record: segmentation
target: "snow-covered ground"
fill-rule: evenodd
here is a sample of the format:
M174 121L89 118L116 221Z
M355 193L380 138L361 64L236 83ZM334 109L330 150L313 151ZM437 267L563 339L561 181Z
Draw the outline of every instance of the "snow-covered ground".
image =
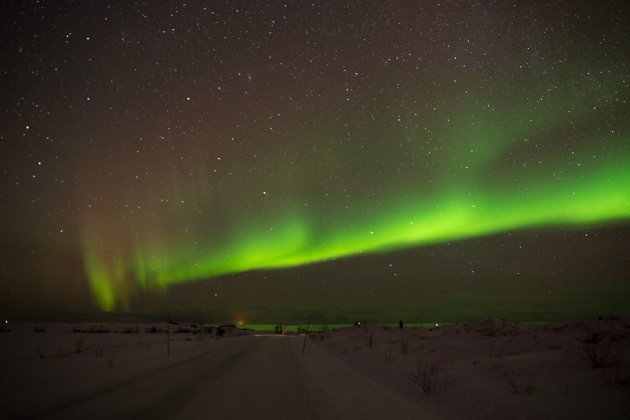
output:
M493 320L429 329L365 326L309 335L303 355L304 336L245 335L234 337L216 337L190 325L171 326L169 356L163 324L124 325L66 324L39 326L29 325L5 326L0 336L0 419L25 418L312 418L321 419L352 418L372 419L415 418L506 418L630 418L630 319L609 318L595 321L566 322L540 327L530 327Z
M598 320L562 322L544 326L531 327L489 319L480 322L427 329L399 329L365 326L331 332L316 338L318 345L349 365L378 382L384 384L442 418L463 419L551 419L630 418L630 319L613 317Z

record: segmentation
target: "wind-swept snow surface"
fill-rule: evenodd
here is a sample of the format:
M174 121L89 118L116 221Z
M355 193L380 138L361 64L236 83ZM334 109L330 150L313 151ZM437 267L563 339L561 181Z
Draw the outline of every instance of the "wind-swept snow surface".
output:
M429 408L442 419L596 419L630 419L630 319L617 317L603 317L597 320L559 322L549 325L527 326L491 318L477 322L430 328L387 328L375 326L348 328L313 337L320 349L325 350L372 379Z

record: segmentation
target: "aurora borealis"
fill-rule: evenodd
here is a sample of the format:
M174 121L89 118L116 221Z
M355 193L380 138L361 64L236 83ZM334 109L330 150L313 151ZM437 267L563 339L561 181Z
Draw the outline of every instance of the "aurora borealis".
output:
M402 255L414 262L413 251L441 253L445 244L487 239L497 249L512 246L514 232L520 232L519 246L545 230L610 238L610 244L629 239L630 198L630 13L624 1L585 2L351 2L173 2L7 3L2 42L2 180L3 291L6 299L28 302L27 291L37 288L64 307L80 303L102 310L133 310L144 294L167 300L172 287L190 287L192 297L205 286L210 306L225 294L216 286L244 273L240 294L250 303L270 303L259 290L276 273L294 273L295 295L307 296L300 284L326 282L314 266L330 264L341 267L333 283L349 281L370 290L390 280L376 276L362 283L355 264L342 261ZM594 264L614 284L628 283L628 258L618 251L600 254ZM568 286L560 273L570 272L571 262L531 274L531 283ZM510 264L539 265L537 260L516 259L496 262L498 283ZM557 246L531 239L541 254L557 252ZM345 292L331 291L339 302L361 303ZM567 242L564 254L581 255L577 241ZM491 261L496 253L482 244L479 252ZM410 288L390 286L408 300ZM222 304L240 304L239 298L223 299ZM469 283L453 274L452 285ZM408 284L433 281L420 276ZM408 277L426 266L409 268Z

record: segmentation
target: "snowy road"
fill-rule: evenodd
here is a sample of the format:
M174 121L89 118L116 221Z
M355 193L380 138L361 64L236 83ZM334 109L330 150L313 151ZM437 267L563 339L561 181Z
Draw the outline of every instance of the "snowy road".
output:
M244 337L231 340L229 344L158 370L124 382L87 396L59 405L39 414L36 418L56 419L87 418L95 419L100 418L150 418L154 419L193 418L268 418L307 419L316 417L307 389L303 382L290 341L287 337Z
M422 419L433 418L423 407L350 367L312 342L307 343L306 354L302 354L303 337L293 336L246 336L196 343L180 341L177 350L168 357L162 356L153 361L140 359L131 364L123 362L124 346L116 353L117 361L113 367L96 369L104 360L83 353L74 357L43 359L30 372L39 376L28 376L25 380L29 385L8 400L0 413L0 418L75 419L330 419L360 418L365 419ZM128 350L140 354L145 345Z

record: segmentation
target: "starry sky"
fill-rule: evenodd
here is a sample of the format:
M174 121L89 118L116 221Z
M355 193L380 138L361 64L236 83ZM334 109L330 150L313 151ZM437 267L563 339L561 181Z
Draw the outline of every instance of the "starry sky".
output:
M470 306L471 317L486 310L572 315L581 310L630 312L630 253L626 248L630 237L630 8L626 1L452 1L193 2L9 1L2 3L0 143L0 299L7 314L55 311L151 311L166 307L248 312L260 317L278 307L321 312L366 311L389 313L399 302L423 302L424 307Z

